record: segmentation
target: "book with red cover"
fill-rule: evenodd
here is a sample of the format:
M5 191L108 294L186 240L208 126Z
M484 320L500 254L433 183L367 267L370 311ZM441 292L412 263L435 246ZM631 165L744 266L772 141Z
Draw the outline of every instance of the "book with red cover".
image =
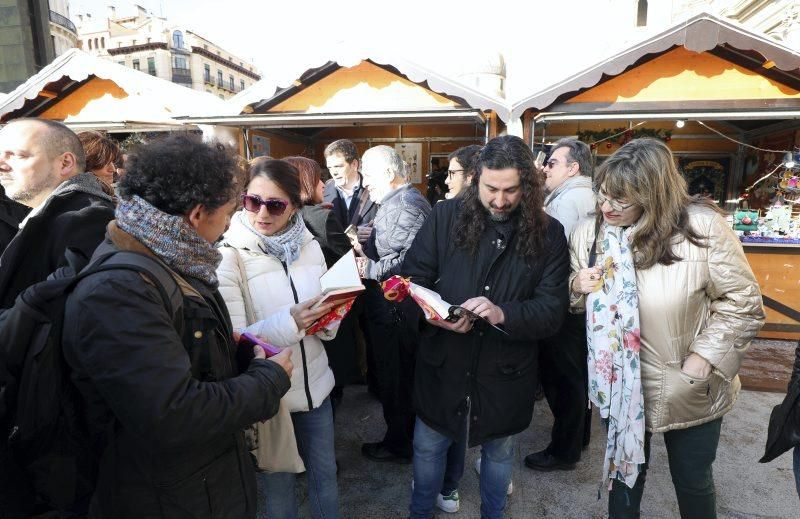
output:
M352 249L345 254L324 274L320 277L320 282L323 298L315 304L312 308L316 308L328 302L339 302L343 303L353 299L365 290L360 278L353 250Z
M350 310L355 299L365 288L361 282L353 250L351 250L337 261L320 279L323 298L311 308L316 308L327 302L336 302L340 303L306 329L307 335L312 335L324 329L333 330L338 327L342 320Z

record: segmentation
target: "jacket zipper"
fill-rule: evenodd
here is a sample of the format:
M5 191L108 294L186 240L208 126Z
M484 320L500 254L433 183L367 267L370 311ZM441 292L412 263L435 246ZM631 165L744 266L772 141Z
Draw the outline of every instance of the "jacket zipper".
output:
M301 351L305 391L308 405L308 411L313 410L313 399L310 390L308 372L306 352L303 339L300 339L300 347ZM291 277L289 274L288 268L285 262L281 261L281 264L286 274L289 281L295 302L297 305L299 302L297 292Z
M471 401L471 395L477 382L477 373L480 347L482 342L481 336L476 337L473 335L474 340L479 343L473 354L469 375L470 380L468 381L469 385L468 391L465 402L469 411L468 418L468 432L467 441L469 441L469 427L473 420L473 414L478 417L478 413L473 413L473 406L477 406L477 401L473 404ZM490 273L498 259L502 256L509 246L509 239L503 248L493 258L484 276L483 281L478 289L482 291L481 287L485 287Z

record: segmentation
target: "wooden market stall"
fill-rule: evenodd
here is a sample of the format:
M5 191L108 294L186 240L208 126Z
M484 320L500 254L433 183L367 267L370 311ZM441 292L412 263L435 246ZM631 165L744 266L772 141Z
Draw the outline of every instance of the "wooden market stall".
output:
M186 128L186 124L175 120L175 116L188 114L195 110L208 112L224 109L224 101L209 93L189 89L182 86L83 52L77 49L71 49L59 57L0 101L0 123L22 117L37 117L62 121L74 130L99 130L119 134L138 132L169 131Z
M180 119L195 124L240 128L242 152L248 156L267 155L280 158L290 155L301 155L313 158L324 165L323 149L332 141L343 138L353 140L360 154L373 145L383 144L396 147L411 167L413 184L424 193L432 162L444 161L448 154L463 146L483 143L503 130L508 111L502 100L492 97L398 57L373 57L369 59L340 59L309 69L285 88L276 88L264 80L227 102L236 106L234 114L222 116L197 116Z
M511 118L521 118L526 140L537 148L566 136L577 136L592 146L599 163L631 138L647 136L665 140L674 153L691 192L713 197L721 207L733 213L745 199L751 208L764 212L778 201L791 206L791 202L800 199L780 185L782 176L798 175L797 169L784 168L784 151L796 150L800 144L800 54L732 22L702 13L513 105ZM767 320L761 337L800 339L800 244L800 220L796 216L787 232L742 237L746 253L763 291ZM755 181L765 176L762 187L751 187ZM763 242L750 246L750 240Z

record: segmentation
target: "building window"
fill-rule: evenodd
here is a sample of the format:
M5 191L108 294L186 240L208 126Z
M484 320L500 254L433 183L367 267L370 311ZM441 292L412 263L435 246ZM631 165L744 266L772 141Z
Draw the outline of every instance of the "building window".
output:
M212 83L210 72L210 65L208 64L204 64L204 81L208 83Z
M219 87L223 87L224 84L223 79L223 72L220 70L218 70L217 75L217 86Z
M182 48L184 47L184 43L183 36L182 32L177 30L173 32L172 37L173 43L173 47L178 48Z
M101 37L100 41L101 43L101 48L105 49L105 44L104 37Z
M236 90L235 89L234 77L231 75L229 75L229 89L232 91Z
M637 18L636 27L643 27L647 25L648 0L638 0L637 5Z
M156 74L155 58L153 57L148 57L147 59L148 71L149 74L155 76Z
M188 69L187 61L185 57L181 56L175 56L173 59L173 67L177 69Z
M245 84L244 80L240 80L240 90L244 90L245 88Z
M132 62L132 68L136 70L140 70L140 62L138 59L134 59Z
M94 44L95 50L99 49L98 40L98 38L94 38Z
M126 64L124 60L120 60L122 61L118 61L117 64L121 66L125 66Z
M92 41L90 38L88 41L88 49L91 50L92 50Z

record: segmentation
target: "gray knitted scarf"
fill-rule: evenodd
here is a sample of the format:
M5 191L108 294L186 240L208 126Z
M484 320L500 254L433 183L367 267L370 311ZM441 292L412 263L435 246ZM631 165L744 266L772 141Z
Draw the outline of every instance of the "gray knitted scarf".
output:
M199 279L214 288L218 286L216 270L222 259L221 253L211 244L199 235L193 227L186 222L182 216L164 213L139 196L135 195L129 200L120 200L115 214L118 227L138 239L170 267L182 275Z
M294 214L283 231L271 236L264 235L254 228L251 224L245 211L241 209L235 217L252 233L259 238L262 251L272 256L289 265L299 258L304 235L306 229L305 224L299 212Z

